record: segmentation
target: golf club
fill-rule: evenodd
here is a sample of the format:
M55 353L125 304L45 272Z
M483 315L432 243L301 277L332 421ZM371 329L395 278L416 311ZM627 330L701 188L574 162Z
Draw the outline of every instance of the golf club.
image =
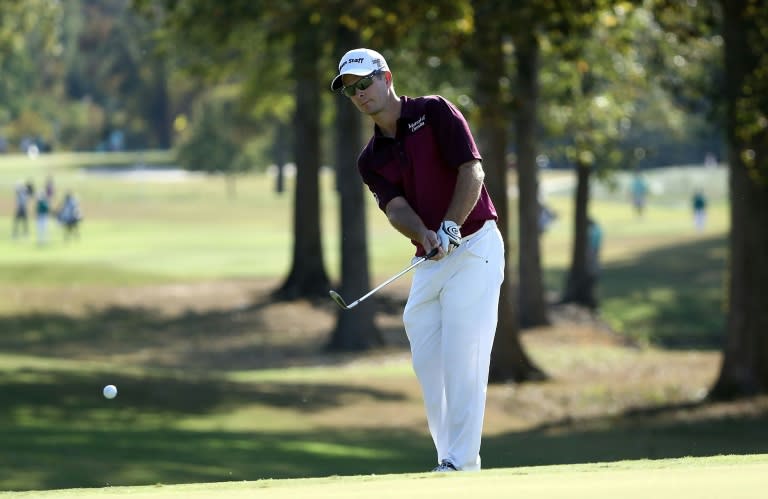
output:
M393 276L366 294L348 305L343 298L336 291L332 290L328 291L330 296L342 309L347 310L354 307L378 291L425 261L435 256L440 248L433 248L430 252L397 274Z

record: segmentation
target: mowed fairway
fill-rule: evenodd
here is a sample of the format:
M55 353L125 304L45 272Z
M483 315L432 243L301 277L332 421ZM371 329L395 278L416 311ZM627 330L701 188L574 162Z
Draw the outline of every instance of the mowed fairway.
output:
M524 467L515 469L496 469L473 473L382 475L283 480L266 480L251 482L165 486L125 487L0 494L1 498L98 499L170 499L174 498L225 499L253 498L264 499L468 499L530 498L545 499L594 499L598 498L623 499L663 499L696 498L760 499L765 497L766 477L768 473L768 455L754 455L613 462L565 466Z

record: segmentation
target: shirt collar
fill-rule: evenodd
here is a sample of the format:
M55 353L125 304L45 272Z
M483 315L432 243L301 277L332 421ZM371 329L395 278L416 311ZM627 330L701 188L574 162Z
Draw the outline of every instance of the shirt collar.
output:
M396 126L399 133L401 127L404 122L407 122L415 116L414 109L414 100L406 96L400 96L401 108L401 113L396 122ZM378 125L374 124L374 136L378 138L384 137Z

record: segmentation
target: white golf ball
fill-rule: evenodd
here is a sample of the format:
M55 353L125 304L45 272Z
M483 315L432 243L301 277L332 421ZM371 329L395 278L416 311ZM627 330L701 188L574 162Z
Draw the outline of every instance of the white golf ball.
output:
M108 385L103 388L103 393L104 397L108 399L112 399L116 397L118 392L116 386L112 385Z

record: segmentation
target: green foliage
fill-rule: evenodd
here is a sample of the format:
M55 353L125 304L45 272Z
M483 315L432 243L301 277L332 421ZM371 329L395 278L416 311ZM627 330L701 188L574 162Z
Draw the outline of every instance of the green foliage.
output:
M669 14L652 2L617 2L609 7L589 14L595 21L581 38L565 38L557 31L542 43L545 64L542 69L543 121L557 148L555 155L599 166L598 173L605 173L607 168L653 165L691 160L692 154L702 159L707 151L722 157L720 138L712 121L718 116L719 99L716 95L716 83L722 74L722 65L719 56L723 41L709 28L688 32L684 38L662 28L663 22L656 16ZM691 6L678 3L677 19L684 20L695 17Z
M0 135L14 145L23 135L34 136L45 136L48 140L53 134L52 129L53 123L45 120L42 114L29 108L34 101L32 97L36 90L52 88L56 69L53 62L62 49L58 41L60 21L62 10L61 3L53 0L11 0L0 3L0 91Z
M189 121L200 88L235 82L241 84L242 102L254 123L251 134L271 135L276 121L284 125L293 111L293 73L289 48L298 35L311 29L324 34L318 62L330 79L340 54L331 53L333 34L341 26L358 32L363 43L384 52L394 70L397 90L406 95L441 93L457 103L471 118L476 106L472 90L476 64L467 54L473 36L472 3L464 0L418 3L399 1L375 6L367 2L321 2L309 0L287 4L258 1L173 0L168 2L115 0L74 0L70 2L3 2L5 28L0 27L0 45L14 50L3 51L4 77L0 84L0 126L13 143L31 130L62 149L95 148L115 127L127 132L129 146L168 146L174 139L171 124ZM559 2L499 2L491 6L511 36L527 26L536 26L541 37L545 64L542 75L545 123L556 145L573 139L580 124L574 117L591 117L591 133L595 143L572 147L576 150L601 150L596 159L615 157L614 147L606 147L621 135L625 163L632 162L636 148L645 162L653 162L654 149L667 156L679 142L718 142L711 120L720 116L715 89L723 77L718 58L721 48L716 32L718 13L709 2L627 1L579 0L564 8ZM565 83L574 88L593 85L591 96L611 106L575 105ZM640 68L649 85L660 91L640 91L631 71ZM500 84L506 89L508 102L513 103L514 92L507 77ZM514 35L504 41L508 56L514 49ZM333 115L326 110L324 122L330 125ZM758 108L745 100L745 111ZM753 116L749 123L760 125L759 116ZM254 148L237 138L242 148Z
M746 36L752 52L747 58L752 66L751 73L747 76L735 105L735 115L736 135L743 144L738 154L748 170L750 179L759 185L768 186L768 36L768 14L763 4L754 0L748 0L743 14L745 21L743 28L747 31Z
M221 87L198 103L190 124L180 136L177 157L180 165L189 170L233 175L255 169L263 170L268 163L268 156L272 134L266 133L256 134L252 132L256 125L251 115L240 107L240 92L238 86Z
M127 147L169 147L171 142L170 115L183 110L189 85L177 85L172 92L165 84L173 79L172 59L153 58L150 24L131 10L129 0L75 0L64 2L34 0L27 2L3 2L0 9L3 19L13 19L12 30L0 28L0 45L8 49L1 51L0 60L4 76L0 82L0 125L4 134L13 145L24 136L37 137L56 148L75 149L107 148L106 140L111 131L120 129L125 134Z
M190 170L197 171L231 173L236 170L239 147L232 138L232 135L227 125L231 122L231 114L226 103L215 100L208 100L200 104L199 118L194 123L186 139L182 140L178 148L177 156L181 165Z

